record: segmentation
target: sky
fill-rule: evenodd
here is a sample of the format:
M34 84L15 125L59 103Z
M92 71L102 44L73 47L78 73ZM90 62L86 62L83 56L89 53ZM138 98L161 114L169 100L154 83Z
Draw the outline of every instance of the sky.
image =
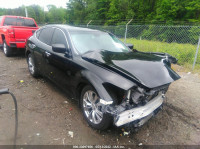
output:
M67 0L0 0L0 8L18 8L18 7L23 5L28 6L34 4L42 6L46 12L48 10L46 6L52 4L58 7L61 7L66 8L66 3L69 1Z

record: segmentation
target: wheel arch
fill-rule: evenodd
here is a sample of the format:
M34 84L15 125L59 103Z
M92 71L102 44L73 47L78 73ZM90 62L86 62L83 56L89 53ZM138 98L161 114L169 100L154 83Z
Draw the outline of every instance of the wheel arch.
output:
M80 81L80 84L79 82L77 90L78 94L78 99L80 99L80 92L81 94L80 90L83 89L84 86L87 85L91 85L96 91L101 99L103 99L107 101L113 101L112 97L110 95L105 88L103 84L105 83L104 81L92 72L87 70L85 70L81 72L82 76L83 80L82 78L83 81Z
M31 52L30 50L26 50L25 55L27 58L28 56Z
M80 108L80 101L81 93L84 87L88 85L90 85L90 83L83 81L85 82L82 81L81 83L80 81L76 88L76 99L78 100L78 104Z
M1 35L2 45L3 43L4 39L5 41L5 36L6 35L2 34Z

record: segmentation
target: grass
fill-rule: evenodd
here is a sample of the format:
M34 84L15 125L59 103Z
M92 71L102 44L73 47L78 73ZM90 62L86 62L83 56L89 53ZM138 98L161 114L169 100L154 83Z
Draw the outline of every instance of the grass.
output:
M178 60L178 64L183 66L187 69L190 70L192 69L192 65L194 61L195 53L196 53L197 45L188 44L170 43L162 42L158 41L140 40L133 38L127 38L126 41L126 43L130 43L134 45L134 48L140 51L149 52L162 52L167 53L177 58ZM194 68L200 70L200 48L197 59L197 62ZM123 39L122 40L123 42Z

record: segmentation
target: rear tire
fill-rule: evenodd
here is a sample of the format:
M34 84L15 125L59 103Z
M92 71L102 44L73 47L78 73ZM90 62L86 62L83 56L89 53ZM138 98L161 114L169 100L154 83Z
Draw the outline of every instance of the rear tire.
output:
M36 67L34 59L32 54L30 52L27 57L28 68L30 73L33 77L38 77L39 75L39 73Z
M12 56L11 55L12 51L11 47L8 46L5 40L3 42L3 51L6 57Z
M88 85L84 87L81 93L80 101L81 107L84 117L88 123L92 128L100 130L104 130L106 129L112 124L113 120L112 116L106 113L104 113L100 110L102 109L100 104L99 103L100 98L99 97L97 93L93 87L89 85Z

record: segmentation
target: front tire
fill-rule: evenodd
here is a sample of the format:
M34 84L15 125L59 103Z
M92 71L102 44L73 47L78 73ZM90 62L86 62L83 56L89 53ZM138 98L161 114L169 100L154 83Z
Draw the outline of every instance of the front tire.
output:
M29 54L28 55L27 59L28 67L30 74L34 77L38 77L39 75L38 71L36 67L34 59L32 54L31 53Z
M3 51L6 57L7 57L11 56L12 50L11 52L11 47L8 46L5 40L4 39L3 46Z
M92 128L100 130L104 130L108 128L111 124L113 119L112 118L109 114L103 113L102 109L102 105L100 103L100 99L97 93L93 87L89 85L88 85L84 87L81 93L80 101L81 105L81 107L84 117L88 123Z

